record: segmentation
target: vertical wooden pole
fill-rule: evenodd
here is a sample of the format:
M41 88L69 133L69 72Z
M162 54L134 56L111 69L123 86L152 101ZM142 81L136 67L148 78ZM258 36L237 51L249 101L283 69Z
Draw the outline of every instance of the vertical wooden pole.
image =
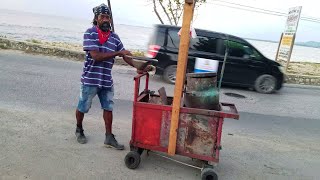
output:
M111 21L112 31L115 32L114 24L113 20L113 16L111 7L111 3L110 0L108 0L108 6L110 10L111 16Z
M186 71L187 65L188 55L190 40L190 31L191 21L193 17L193 11L194 1L192 0L185 0L183 19L181 33L179 50L178 59L175 88L174 93L174 97L172 109L171 123L170 130L168 150L168 154L172 156L175 155L178 129L179 119L181 103L181 99L183 90Z
M290 50L289 56L287 61L285 69L285 73L287 73L288 68L290 61L293 49L294 43L295 43L296 33L294 33L291 45Z

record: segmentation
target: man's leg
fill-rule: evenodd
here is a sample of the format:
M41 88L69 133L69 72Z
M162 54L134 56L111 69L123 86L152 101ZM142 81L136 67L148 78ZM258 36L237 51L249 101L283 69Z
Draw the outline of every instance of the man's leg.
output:
M106 135L108 135L112 134L112 127L113 115L112 111L103 110L103 116L105 124Z
M104 144L108 147L116 148L118 150L122 150L124 149L124 145L119 144L112 133L112 129L113 113L112 114L113 106L114 102L113 101L114 92L113 88L109 89L102 89L98 92L98 96L100 100L101 106L103 110L103 116L105 124L106 134L105 132L106 138Z
M82 125L83 120L84 116L84 113L80 112L77 108L76 113L76 115L77 125L75 134L77 138L77 141L81 144L85 144L87 141L86 136L85 138L84 131Z
M80 112L77 108L76 110L76 114L77 126L78 127L82 129L82 124L84 117L84 113Z
M82 123L84 118L84 114L88 112L91 106L93 97L97 94L97 88L95 87L91 87L82 85L80 90L80 94L78 106L76 111L76 115L77 125L75 135L76 133L77 141L81 144L85 144L87 141L86 137L85 137L83 128Z
M103 112L103 116L105 123L106 134L105 132L106 138L104 144L108 147L117 149L118 150L122 150L124 149L124 145L119 144L115 138L115 137L112 133L112 126L113 116L112 111L104 110Z

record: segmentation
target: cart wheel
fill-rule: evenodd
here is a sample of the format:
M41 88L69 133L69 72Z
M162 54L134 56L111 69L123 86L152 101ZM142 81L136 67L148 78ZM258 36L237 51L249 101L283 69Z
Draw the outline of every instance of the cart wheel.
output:
M130 169L135 169L139 166L141 158L140 159L140 155L139 153L134 151L130 151L126 156L125 158L125 162L126 166Z
M212 168L204 168L201 172L201 179L204 180L218 180L218 176L217 175L213 170Z

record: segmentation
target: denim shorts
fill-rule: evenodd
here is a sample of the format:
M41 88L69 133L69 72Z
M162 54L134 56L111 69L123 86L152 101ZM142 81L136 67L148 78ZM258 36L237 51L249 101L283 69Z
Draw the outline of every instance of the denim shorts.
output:
M114 95L114 88L113 86L109 88L103 88L91 86L81 85L80 89L80 93L78 107L77 107L79 111L83 113L87 113L91 107L93 97L94 98L97 94L98 95L100 102L102 110L113 111L113 107L114 103L113 99Z

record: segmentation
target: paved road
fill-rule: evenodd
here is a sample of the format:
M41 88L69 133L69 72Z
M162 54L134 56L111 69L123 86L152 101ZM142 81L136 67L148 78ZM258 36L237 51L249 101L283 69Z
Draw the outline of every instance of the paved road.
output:
M104 127L98 100L94 101L93 107L85 119L84 126L90 142L85 145L76 144L74 133L74 113L79 92L79 85L82 63L49 57L27 55L16 51L0 51L0 123L0 179L148 179L199 179L200 174L198 170L180 165L153 155L143 156L140 168L133 171L126 168L123 162L124 157L128 151L117 151L104 148L102 144L104 139ZM235 103L241 116L239 121L225 120L222 144L221 160L216 170L221 179L320 179L320 134L319 130L320 124L320 89L283 88L279 93L269 95L259 94L253 91L241 89L223 88L221 97L222 101ZM131 128L133 83L132 79L135 74L131 68L116 66L113 71L116 93L116 102L114 130L118 140L127 144L130 138ZM150 87L156 90L163 86L167 89L169 96L173 94L173 86L164 83L157 77L153 77ZM223 95L227 92L233 92L247 96L243 100ZM196 163L188 159L180 158L190 163Z

